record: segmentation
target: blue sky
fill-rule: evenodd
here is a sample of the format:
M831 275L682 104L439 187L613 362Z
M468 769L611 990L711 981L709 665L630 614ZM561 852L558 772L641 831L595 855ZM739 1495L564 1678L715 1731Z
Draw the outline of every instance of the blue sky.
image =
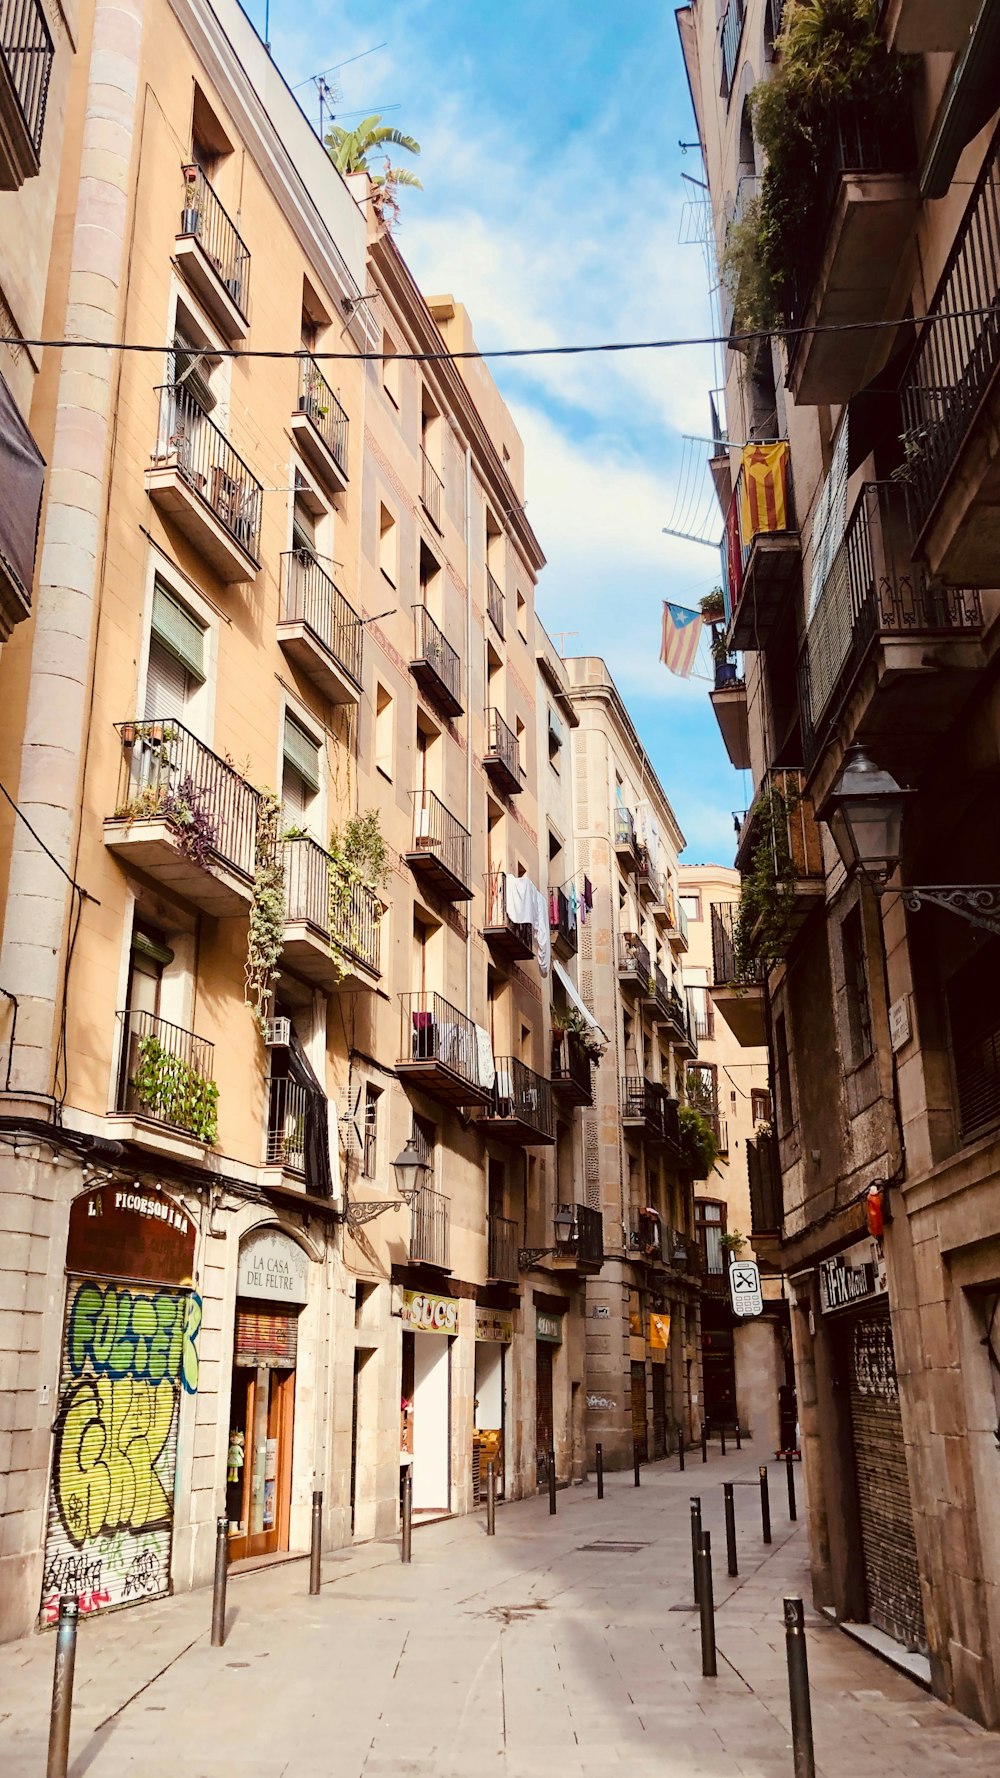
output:
M274 56L291 83L338 63L339 118L350 127L371 109L419 140L423 192L403 191L399 244L427 294L451 292L469 307L480 347L693 336L712 331L706 271L700 247L679 243L690 231L684 204L698 193L681 176L700 177L700 158L677 147L695 131L671 7L571 5L565 0L485 6L438 0L320 6L310 0L271 0L270 31ZM539 612L549 631L575 631L564 651L599 653L608 661L688 838L688 861L733 860L732 811L747 800L743 780L729 765L702 681L678 682L658 662L661 601L692 604L719 579L714 552L664 537L682 480L682 436L709 432L708 390L719 380L710 349L691 350L494 364L491 368L525 439L529 515L549 561L539 587ZM262 29L264 0L252 0L251 15ZM310 116L317 104L307 86L300 95ZM384 40L386 48L348 62Z

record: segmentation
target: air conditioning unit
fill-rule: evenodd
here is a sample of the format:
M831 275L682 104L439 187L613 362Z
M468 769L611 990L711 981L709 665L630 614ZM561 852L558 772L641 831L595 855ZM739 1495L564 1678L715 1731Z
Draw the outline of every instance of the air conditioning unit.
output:
M269 1019L265 1022L264 1039L266 1048L286 1048L290 1046L291 1032L291 1022L289 1017L278 1017Z

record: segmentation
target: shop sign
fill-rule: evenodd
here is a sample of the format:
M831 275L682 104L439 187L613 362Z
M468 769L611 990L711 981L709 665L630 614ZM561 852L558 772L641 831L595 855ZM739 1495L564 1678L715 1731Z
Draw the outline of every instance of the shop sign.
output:
M299 1306L306 1304L308 1292L309 1259L303 1249L280 1229L265 1228L252 1233L240 1247L237 1293L240 1297L261 1299Z
M728 1280L732 1308L735 1315L744 1319L762 1315L764 1306L759 1268L753 1260L735 1260L730 1264Z
M556 1343L561 1343L563 1338L562 1317L539 1309L536 1313L536 1339Z
M477 1307L475 1325L475 1337L477 1341L500 1343L512 1342L513 1337L513 1316L511 1312L500 1311Z
M146 1188L106 1185L78 1196L71 1205L67 1246L66 1270L73 1274L89 1274L183 1286L194 1283L195 1225L185 1210L158 1191Z
M819 1274L821 1307L825 1313L840 1310L884 1294L887 1290L887 1278L880 1244L872 1239L820 1263Z
M402 1321L415 1330L436 1332L450 1335L458 1334L459 1299L434 1296L406 1289L403 1294Z
M664 1352L668 1349L671 1321L670 1315L663 1313L651 1313L649 1339L651 1350Z

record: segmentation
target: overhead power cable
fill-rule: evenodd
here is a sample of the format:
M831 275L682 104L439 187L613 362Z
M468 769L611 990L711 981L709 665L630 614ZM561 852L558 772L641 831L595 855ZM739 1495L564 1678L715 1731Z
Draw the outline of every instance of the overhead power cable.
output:
M684 349L695 347L731 346L735 349L774 338L788 340L931 326L963 319L997 318L998 305L993 304L918 316L909 315L866 322L849 322L755 330L738 333L567 345L402 352L314 349L307 352L302 349L212 347L212 357L236 359L339 361L454 362L469 360L507 360ZM17 335L3 336L4 346L41 350L95 349L142 354L163 354L174 350L173 342L154 344L74 338L31 338Z

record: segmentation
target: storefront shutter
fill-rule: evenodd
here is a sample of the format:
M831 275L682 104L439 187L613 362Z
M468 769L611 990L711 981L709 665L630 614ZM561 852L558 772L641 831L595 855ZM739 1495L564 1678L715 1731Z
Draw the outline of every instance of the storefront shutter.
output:
M848 1362L858 1498L866 1585L871 1622L910 1650L927 1649L890 1319L888 1311L870 1311L846 1318L845 1335L849 1342Z

